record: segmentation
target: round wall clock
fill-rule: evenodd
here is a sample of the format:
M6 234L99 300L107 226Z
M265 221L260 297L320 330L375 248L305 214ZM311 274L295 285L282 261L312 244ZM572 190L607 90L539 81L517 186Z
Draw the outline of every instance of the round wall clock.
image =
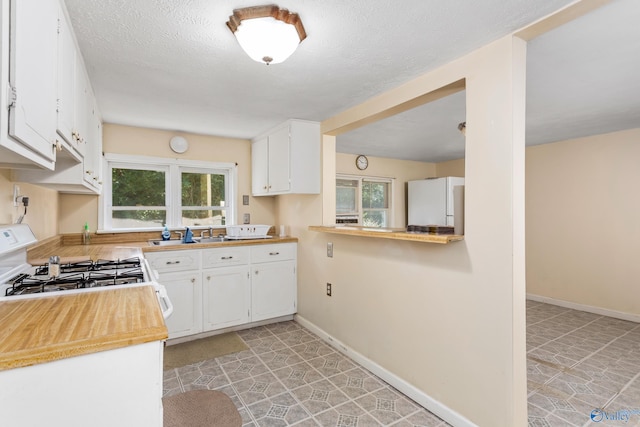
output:
M188 148L188 141L183 137L179 136L175 136L171 138L170 143L170 148L175 152L180 154L186 152Z
M359 155L356 159L356 165L359 170L365 170L368 166L368 159L367 157L363 155Z

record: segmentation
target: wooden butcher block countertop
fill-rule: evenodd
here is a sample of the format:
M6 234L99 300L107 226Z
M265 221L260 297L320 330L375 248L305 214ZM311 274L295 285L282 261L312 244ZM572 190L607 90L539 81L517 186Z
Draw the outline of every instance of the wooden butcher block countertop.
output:
M115 349L137 344L167 339L168 333L153 287L149 285L34 298L9 300L0 302L0 358L0 370L22 367L95 352Z

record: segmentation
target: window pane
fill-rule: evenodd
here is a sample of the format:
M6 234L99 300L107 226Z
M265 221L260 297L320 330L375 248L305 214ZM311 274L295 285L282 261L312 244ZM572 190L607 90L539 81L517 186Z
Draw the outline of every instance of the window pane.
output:
M226 225L226 212L223 210L182 210L182 226L201 226L222 225Z
M112 202L113 206L165 206L165 173L162 171L112 168Z
M363 225L369 227L385 227L387 224L386 216L386 211L363 211Z
M166 210L120 210L112 212L112 224L113 228L137 228L158 227L162 226L166 221Z
M356 188L344 188L336 187L336 209L337 213L352 213L357 211L356 202Z
M389 184L385 182L371 182L363 181L363 187L362 198L363 208L373 208L384 209L388 208L388 190Z
M225 198L225 176L220 174L212 174L192 173L182 172L182 206L224 206ZM203 213L207 211L201 211L204 219L211 215Z

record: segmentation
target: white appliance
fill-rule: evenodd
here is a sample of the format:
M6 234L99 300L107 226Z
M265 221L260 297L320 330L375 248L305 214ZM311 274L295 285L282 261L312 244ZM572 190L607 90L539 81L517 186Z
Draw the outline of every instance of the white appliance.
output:
M463 219L464 209L463 205L464 195L464 178L458 177L443 177L418 180L408 182L408 225L427 225L450 226L455 227L454 234L463 234Z
M55 275L49 274L49 265L31 266L27 261L27 247L38 241L27 224L14 224L10 225L0 225L0 301L14 299L34 298L50 296L54 293L62 293L96 292L117 287L129 287L153 285L165 320L173 313L173 306L163 285L157 282L157 275L149 267L146 259L137 257L121 260L90 260L60 264Z

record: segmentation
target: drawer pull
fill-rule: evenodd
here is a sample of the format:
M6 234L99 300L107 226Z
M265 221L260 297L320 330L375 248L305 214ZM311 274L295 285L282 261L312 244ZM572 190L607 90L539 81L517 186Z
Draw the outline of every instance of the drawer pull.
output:
M225 256L220 258L222 259L220 260L229 260L233 259L233 256Z
M278 252L270 252L269 255L271 256L275 256L281 254Z
M167 261L166 264L167 265L180 264L180 261L178 260L176 261Z

